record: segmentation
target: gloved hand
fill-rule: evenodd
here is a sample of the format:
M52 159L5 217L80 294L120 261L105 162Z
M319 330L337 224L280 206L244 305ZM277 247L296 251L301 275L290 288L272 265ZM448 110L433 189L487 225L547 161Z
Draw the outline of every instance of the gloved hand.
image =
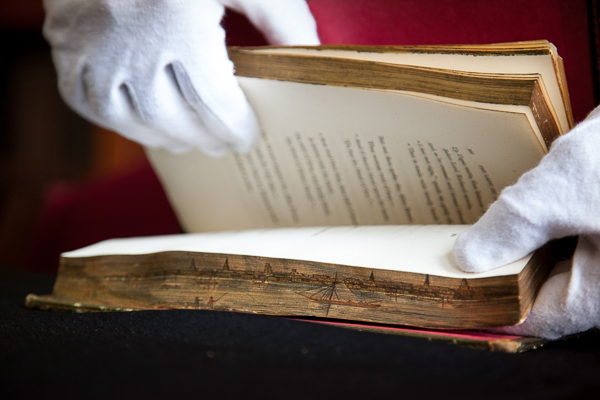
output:
M559 262L543 286L526 321L519 326L503 329L506 332L552 339L600 326L600 108L596 108L587 118L570 132L554 142L550 151L537 167L523 175L515 185L506 188L481 219L470 229L459 237L454 250L457 263L464 271L481 272L506 264L521 258L553 239L580 234L578 245L572 260L572 266Z
M233 75L233 66L227 56L223 30L220 25L225 5L243 13L258 27L272 44L319 44L315 23L305 0L45 0L46 17L44 33L51 46L58 77L60 93L69 105L87 119L149 147L161 147L176 152L197 148L216 156L230 149L246 151L258 136L259 128L255 115Z

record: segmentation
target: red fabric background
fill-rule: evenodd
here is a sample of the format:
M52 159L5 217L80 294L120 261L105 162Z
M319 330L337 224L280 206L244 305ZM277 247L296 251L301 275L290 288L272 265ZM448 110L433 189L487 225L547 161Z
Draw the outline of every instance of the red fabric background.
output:
M319 34L323 43L368 44L374 45L391 44L400 45L486 43L546 39L555 44L564 60L575 119L580 121L594 106L592 68L587 11L585 0L312 0L309 5L317 22ZM57 269L59 252L75 249L107 238L177 233L180 228L156 177L148 165L139 170L127 172L81 187L59 187L49 197L36 231L27 263L33 269L50 271ZM228 34L227 41L229 45L265 45L264 38L240 15L229 12L223 22Z

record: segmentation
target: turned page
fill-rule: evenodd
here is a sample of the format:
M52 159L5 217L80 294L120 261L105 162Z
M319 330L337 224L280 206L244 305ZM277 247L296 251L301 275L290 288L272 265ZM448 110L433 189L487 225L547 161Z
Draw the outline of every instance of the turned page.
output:
M343 58L422 67L459 71L494 74L539 74L547 92L548 98L553 105L563 132L569 131L568 100L568 95L559 75L564 72L557 70L558 55L555 59L551 53L533 54L516 53L512 54L479 53L475 54L469 51L469 45L463 53L455 52L438 52L400 51L395 53L393 49L386 51L368 51L368 47L361 51L338 49L304 48L289 47L256 49L251 52L270 54L284 54L325 57ZM499 45L494 47L510 49L518 44ZM544 47L550 49L554 49L553 44L547 43L536 48ZM482 46L489 49L493 46Z
M212 158L197 152L174 155L162 150L148 150L148 154L158 173L185 230L189 232L280 227L403 224L473 224L497 197L500 191L538 163L546 151L530 122L527 107L515 107L512 111L490 110L477 103L454 104L399 92L371 90L240 77L239 82L258 116L263 132L256 146L247 154L231 153L221 158Z

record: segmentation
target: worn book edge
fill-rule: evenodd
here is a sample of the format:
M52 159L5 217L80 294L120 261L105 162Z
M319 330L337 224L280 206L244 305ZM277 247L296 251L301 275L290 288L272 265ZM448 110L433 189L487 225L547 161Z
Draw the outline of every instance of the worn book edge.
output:
M554 263L565 256L565 245L549 244L536 252L519 274L481 278L451 278L426 274L309 261L245 255L178 251L133 255L63 257L52 295L43 296L29 295L25 304L30 307L109 311L149 309L202 309L300 317L316 317L431 328L458 329L490 328L519 324L527 316L537 293Z
M291 48L300 49L346 51L377 53L401 53L424 54L452 54L480 56L535 55L549 55L552 60L554 71L558 81L563 104L566 110L567 117L570 129L574 126L571 103L564 68L563 60L559 55L555 46L547 40L535 40L531 41L485 44L439 45L393 46L395 45L379 46L341 45L297 46L287 46ZM231 51L235 52L239 50L257 51L265 51L281 49L281 46L263 46L261 47L230 47Z

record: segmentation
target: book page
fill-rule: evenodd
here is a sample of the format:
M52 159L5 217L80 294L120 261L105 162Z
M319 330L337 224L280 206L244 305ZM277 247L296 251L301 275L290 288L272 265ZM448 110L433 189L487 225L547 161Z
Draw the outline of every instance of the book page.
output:
M395 53L389 52L381 53L364 51L338 50L329 50L298 48L267 48L253 51L264 53L281 54L316 55L326 57L345 58L423 67L438 68L450 70L486 73L521 74L541 74L550 99L554 105L554 110L559 120L563 132L567 132L569 128L568 118L562 97L560 85L555 72L553 60L551 55L484 55L462 54L418 53L403 52Z
M537 164L545 152L530 124L526 113L495 111L452 104L402 93L296 83L242 77L239 81L260 120L264 132L256 147L247 154L230 154L223 158L212 158L195 151L177 156L161 150L149 150L149 157L155 166L185 230L189 232L303 226L419 224L471 224L479 218L504 187L515 182L520 175Z
M455 278L466 278L470 279L518 274L525 266L529 260L530 256L509 265L479 274L466 273L458 269L452 253L456 238L470 226L431 225L429 226L374 226L352 227L317 227L286 229L256 230L197 234L175 235L140 238L116 239L105 241L88 247L63 254L62 257L74 258L107 255L125 255L146 254L170 251L183 251L242 255L301 260L361 267L372 269L381 269L426 274Z

